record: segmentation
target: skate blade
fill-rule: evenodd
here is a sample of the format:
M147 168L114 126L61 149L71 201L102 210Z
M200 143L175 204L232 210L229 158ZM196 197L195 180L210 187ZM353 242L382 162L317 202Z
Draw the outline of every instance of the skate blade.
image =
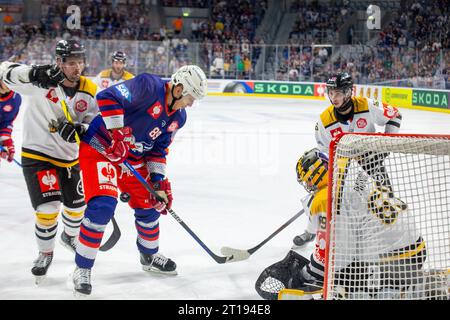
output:
M178 275L177 271L176 270L172 271L162 271L156 268L150 267L152 266L147 266L143 265L142 268L145 271L149 273L159 274L160 275L164 275L173 276Z
M90 294L86 294L76 291L74 285L72 278L73 280L73 272L71 272L66 280L66 287L70 290L72 290L74 298L79 300L88 299L90 296Z
M46 277L46 275L41 275L43 276L34 276L35 278L35 285L39 286L39 285L45 281Z
M90 298L90 294L86 294L79 292L74 289L73 292L74 297L77 299L81 300L85 300Z
M59 243L68 250L72 253L75 254L76 252L71 246L65 243L60 239L59 238Z

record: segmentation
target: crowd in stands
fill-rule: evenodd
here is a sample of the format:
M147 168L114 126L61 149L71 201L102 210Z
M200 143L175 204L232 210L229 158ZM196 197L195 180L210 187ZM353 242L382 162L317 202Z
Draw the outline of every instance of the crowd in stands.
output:
M149 14L151 0L122 1L74 0L73 4L82 6L81 30L70 30L66 28L67 4L63 1L42 0L42 15L39 25L33 25L20 22L0 29L0 58L27 63L50 63L54 58L54 44L61 38L77 37L87 42L89 64L87 72L93 75L108 64L108 53L121 49L129 53L128 67L133 73L151 72L166 76L184 64L196 63L202 66L210 77L254 79L262 74L255 75L255 66L265 45L264 40L256 35L257 28L261 23L267 10L267 0L239 0L235 1L213 0L162 0L164 6L210 8L209 19L192 19L174 18L169 27L162 24L159 30L151 30ZM336 46L336 34L354 12L350 2L345 0L331 1L337 5L323 5L317 1L297 0L292 2L291 12L296 12L298 17L289 36L289 45L277 46L276 55L266 56L266 66L272 66L271 70L265 70L264 80L324 81L330 73L340 70L349 70L357 83L382 83L388 80L396 80L393 84L411 86L449 87L448 77L450 60L450 28L448 0L426 1L400 1L401 5L397 11L391 11L391 22L380 30L377 42L370 46L357 45L349 46Z

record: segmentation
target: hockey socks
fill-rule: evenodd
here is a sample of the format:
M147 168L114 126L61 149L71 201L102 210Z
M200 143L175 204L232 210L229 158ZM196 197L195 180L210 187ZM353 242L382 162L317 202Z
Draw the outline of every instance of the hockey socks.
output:
M81 224L80 229L75 259L76 265L81 268L91 269L93 267L98 250L100 246L107 223L109 222L113 215L118 201L114 198L106 196L100 196L92 199L88 202L84 218Z
M137 239L137 245L139 252L147 254L154 254L158 252L159 246L159 218L160 214L154 209L135 209L135 226L138 234Z

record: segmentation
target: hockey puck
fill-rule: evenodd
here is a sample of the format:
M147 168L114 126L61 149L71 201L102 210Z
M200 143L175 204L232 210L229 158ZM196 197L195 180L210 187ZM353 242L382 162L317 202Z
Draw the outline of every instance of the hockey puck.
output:
M129 201L131 197L129 193L124 192L120 194L120 200L123 202L127 202Z

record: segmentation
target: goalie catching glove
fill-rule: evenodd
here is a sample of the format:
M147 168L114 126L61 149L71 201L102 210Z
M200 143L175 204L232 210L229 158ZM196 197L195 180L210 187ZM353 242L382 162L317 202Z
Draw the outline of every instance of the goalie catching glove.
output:
M161 214L165 215L167 214L167 210L171 209L173 199L172 194L171 185L168 179L167 178L165 179L157 182L153 182L153 187L155 191L164 201L165 202L161 202L156 199L153 195L150 195L150 200L154 208Z
M310 280L305 279L302 269L309 264L309 260L292 250L290 250L284 259L271 265L265 269L258 278L255 284L255 288L258 294L263 298L267 300L276 300L280 291L287 289L298 289L299 293L301 290L302 299L312 299L312 294L317 294L317 291L321 291L322 283L318 281Z

